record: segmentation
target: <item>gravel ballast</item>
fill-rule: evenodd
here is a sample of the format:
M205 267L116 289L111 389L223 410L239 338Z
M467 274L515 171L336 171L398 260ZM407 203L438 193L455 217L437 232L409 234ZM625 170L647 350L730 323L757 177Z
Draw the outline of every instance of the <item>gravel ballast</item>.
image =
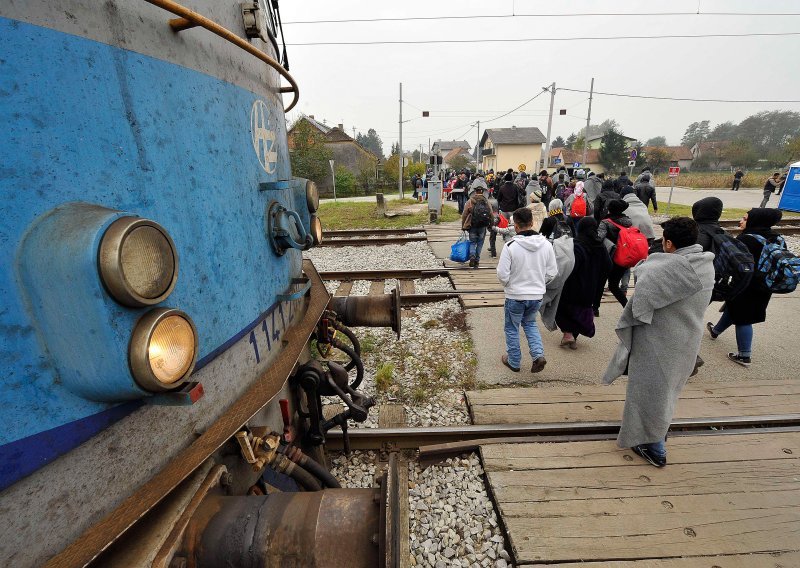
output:
M311 259L318 271L362 270L424 269L441 268L442 262L435 257L425 241L407 243L402 245L325 247L313 248L303 253L305 258Z

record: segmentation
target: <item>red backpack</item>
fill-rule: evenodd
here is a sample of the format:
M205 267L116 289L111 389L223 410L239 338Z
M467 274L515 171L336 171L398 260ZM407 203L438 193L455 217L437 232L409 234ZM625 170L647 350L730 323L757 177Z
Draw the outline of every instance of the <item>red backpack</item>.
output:
M647 258L649 249L647 238L641 233L637 227L623 227L607 218L607 221L619 229L619 234L617 239L615 252L612 260L616 265L627 268L635 266L638 262Z
M585 217L587 212L586 200L583 194L579 196L576 196L572 204L570 216L576 218Z

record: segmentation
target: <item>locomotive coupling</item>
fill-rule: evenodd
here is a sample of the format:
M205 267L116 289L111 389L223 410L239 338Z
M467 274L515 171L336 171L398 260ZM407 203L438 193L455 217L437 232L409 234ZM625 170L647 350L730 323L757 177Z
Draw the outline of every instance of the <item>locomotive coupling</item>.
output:
M400 338L401 330L401 302L399 288L395 288L391 293L378 296L362 296L332 297L327 309L336 312L340 322L346 326L383 327L390 327Z

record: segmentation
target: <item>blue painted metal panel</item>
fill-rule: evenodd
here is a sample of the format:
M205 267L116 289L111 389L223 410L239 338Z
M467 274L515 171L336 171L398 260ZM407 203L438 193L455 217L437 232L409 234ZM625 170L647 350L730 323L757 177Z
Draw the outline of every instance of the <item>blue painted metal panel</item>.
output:
M289 289L291 278L300 274L301 254L294 250L279 258L270 250L264 231L264 208L274 199L299 212L306 226L309 220L302 183L291 183L291 189L258 189L290 178L285 122L278 94L258 95L218 79L159 60L64 33L0 18L0 37L4 38L0 60L0 122L5 130L0 142L0 213L4 219L0 231L0 418L3 422L0 445L109 411L113 404L90 401L69 392L62 383L58 363L46 348L55 334L69 335L74 342L93 342L90 321L73 320L69 328L51 323L38 328L23 293L30 267L22 269L20 244L36 219L64 203L79 202L122 211L156 220L171 233L182 263L176 289L164 304L185 310L195 320L200 340L200 357L207 356L274 303L276 295ZM84 283L59 282L64 302L87 303L106 312L118 332L104 346L126 361L130 325L143 311L119 307L107 296L85 288L85 282L98 276L83 255ZM254 145L264 154L264 141L255 140L251 130L251 112L255 105L266 110L264 127L275 135L266 169L260 163ZM49 249L41 242L39 253L45 259Z
M778 207L780 209L795 212L800 212L800 162L791 165L787 177L781 196Z

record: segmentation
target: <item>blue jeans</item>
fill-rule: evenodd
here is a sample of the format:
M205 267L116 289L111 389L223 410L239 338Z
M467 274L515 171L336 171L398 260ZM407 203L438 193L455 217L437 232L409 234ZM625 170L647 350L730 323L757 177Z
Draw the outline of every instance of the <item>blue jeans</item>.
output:
M718 335L724 332L730 325L735 325L736 339L737 343L738 353L741 357L750 357L752 351L753 329L752 324L734 324L728 310L725 310L717 323L713 328L713 332Z
M542 300L520 300L506 299L504 306L505 323L504 327L509 365L515 368L520 368L521 358L519 328L521 324L527 340L531 357L535 360L544 355L543 343L536 322L536 316Z
M459 192L457 193L453 193L457 201L459 214L463 213L465 205L466 199L466 192Z
M481 251L483 246L486 234L486 227L482 227L478 228L469 228L469 239L470 245L469 249L470 259L479 260Z

